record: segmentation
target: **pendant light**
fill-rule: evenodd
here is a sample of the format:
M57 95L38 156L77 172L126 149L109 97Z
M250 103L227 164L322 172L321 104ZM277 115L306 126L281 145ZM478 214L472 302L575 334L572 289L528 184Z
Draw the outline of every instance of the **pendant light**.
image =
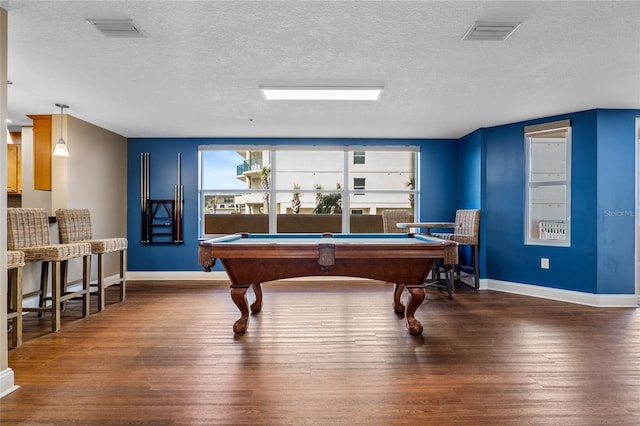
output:
M60 108L60 137L57 142L54 148L53 156L62 157L70 157L67 145L63 138L63 114L64 108L69 108L69 106L64 104L54 104Z

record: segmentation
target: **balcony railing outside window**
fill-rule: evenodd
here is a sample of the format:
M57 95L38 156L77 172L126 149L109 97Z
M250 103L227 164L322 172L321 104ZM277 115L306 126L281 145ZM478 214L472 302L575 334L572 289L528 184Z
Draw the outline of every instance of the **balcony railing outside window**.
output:
M241 164L237 166L237 176L240 176L247 172L252 171L261 171L262 167L262 158L252 158L245 161Z

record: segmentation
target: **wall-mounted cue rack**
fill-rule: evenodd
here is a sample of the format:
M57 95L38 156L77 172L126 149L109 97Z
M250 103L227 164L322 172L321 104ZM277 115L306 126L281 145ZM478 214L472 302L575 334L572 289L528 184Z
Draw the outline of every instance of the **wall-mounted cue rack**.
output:
M141 201L140 205L141 209L141 243L146 244L183 244L182 233L183 187L181 183L181 153L177 153L177 183L174 187L174 199L151 199L150 182L150 153L141 153Z

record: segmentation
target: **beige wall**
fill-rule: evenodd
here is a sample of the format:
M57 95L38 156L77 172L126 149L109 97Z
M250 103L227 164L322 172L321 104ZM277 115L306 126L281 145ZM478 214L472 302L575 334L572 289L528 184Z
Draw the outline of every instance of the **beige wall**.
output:
M126 237L127 141L124 137L66 114L65 137L71 156L67 158L54 157L52 167L52 207L54 212L57 208L88 208L91 212L94 237ZM59 134L59 115L54 115L52 123L52 133Z
M25 187L23 191L23 207L36 207L45 208L53 216L57 208L88 208L91 213L93 236L97 238L126 237L126 185L127 141L124 137L71 116L64 114L64 135L71 157L67 158L53 157L52 162L52 191L31 191L30 195L24 194L30 190ZM39 285L40 265L27 264L24 270L24 293L36 290ZM105 257L105 276L117 275L119 271L119 258L117 254L110 254ZM69 261L69 282L80 282L82 274L82 265L79 259ZM60 114L52 114L52 137L56 142L60 133ZM59 240L57 225L50 226L52 241L56 244ZM92 281L97 280L97 262L95 257L92 261ZM24 170L25 177L34 171L27 160L22 162L32 169ZM25 306L35 306L36 300L25 300ZM26 127L23 131L23 137L30 132ZM27 135L25 150L29 152Z

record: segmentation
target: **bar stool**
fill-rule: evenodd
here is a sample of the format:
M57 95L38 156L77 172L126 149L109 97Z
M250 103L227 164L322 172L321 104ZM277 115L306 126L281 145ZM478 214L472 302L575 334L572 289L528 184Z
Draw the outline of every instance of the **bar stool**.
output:
M472 257L472 265L468 266L458 264L455 271L456 273L455 278L456 282L464 283L478 290L479 288L479 261L478 257L479 243L480 221L481 210L476 209L462 209L456 211L455 220L456 226L453 233L433 233L432 235L442 239L450 240L458 242L459 246L471 245ZM473 284L466 283L463 279L469 277L473 279Z
M34 208L7 208L7 242L8 250L18 250L24 252L26 262L41 262L41 275L40 290L23 295L23 297L39 296L39 302L38 307L23 307L23 312L51 313L51 327L53 333L60 329L60 318L63 302L81 297L82 303L82 317L89 316L89 288L91 247L89 243L57 244L51 244L48 216L44 209ZM83 265L82 286L80 290L72 291L67 288L66 276L63 276L61 266L63 262L76 258L82 258ZM48 266L50 262L52 266L52 281L51 297L47 295L48 273ZM47 300L51 300L51 306L46 305Z
M97 255L98 267L97 277L98 311L104 311L106 303L105 292L106 288L115 285L119 286L119 300L124 302L126 287L126 254L128 243L127 238L113 238L93 239L90 212L88 209L58 209L56 212L60 241L62 243L85 242L91 244L91 253ZM119 276L109 281L105 280L104 267L104 254L119 252Z
M25 256L23 251L7 251L8 293L8 299L7 303L8 311L7 315L8 323L11 324L12 343L12 347L15 348L22 346L22 282L23 268L25 264Z
M407 228L398 228L397 225L398 223L409 222L413 222L413 215L409 211L405 210L382 210L383 225L384 233L409 233L411 229Z

